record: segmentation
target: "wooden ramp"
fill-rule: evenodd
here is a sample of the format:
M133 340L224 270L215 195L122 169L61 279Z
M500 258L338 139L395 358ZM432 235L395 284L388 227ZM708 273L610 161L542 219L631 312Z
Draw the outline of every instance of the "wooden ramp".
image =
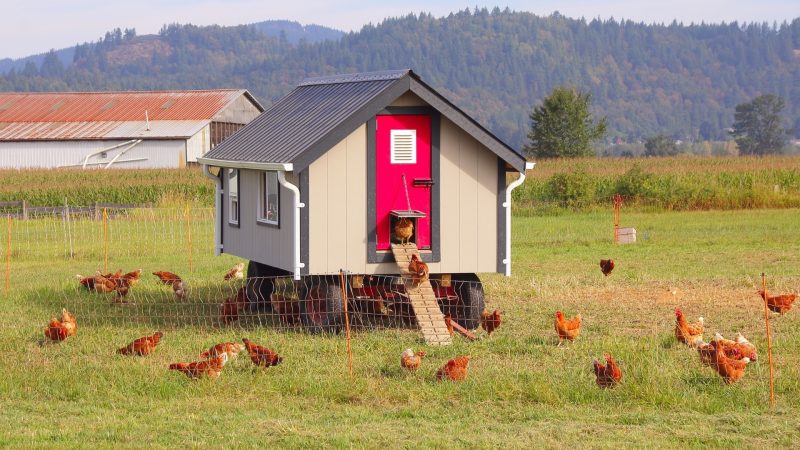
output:
M392 244L392 249L398 269L405 282L406 291L412 306L418 324L428 345L439 346L451 345L452 340L444 320L444 316L440 309L436 299L435 294L429 280L425 281L416 286L413 285L408 269L413 254L420 255L415 243L407 244Z

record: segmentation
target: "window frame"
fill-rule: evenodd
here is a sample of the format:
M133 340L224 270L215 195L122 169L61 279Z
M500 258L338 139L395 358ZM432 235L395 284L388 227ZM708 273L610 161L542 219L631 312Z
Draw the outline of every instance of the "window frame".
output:
M259 191L258 210L256 216L258 224L280 228L280 207L281 203L280 196L281 187L278 178L278 171L265 171L260 174L259 181ZM274 181L276 200L275 210L277 216L275 220L265 217L264 213L268 208L268 202L270 194L267 190L269 186L268 183L268 178L271 173L275 175Z
M241 202L239 193L240 189L240 182L239 182L241 174L239 169L227 168L226 173L228 184L228 190L227 194L228 202L228 224L238 227L240 222L240 208ZM233 179L233 183L235 183L235 193L232 187L231 177ZM234 174L233 178L230 174Z

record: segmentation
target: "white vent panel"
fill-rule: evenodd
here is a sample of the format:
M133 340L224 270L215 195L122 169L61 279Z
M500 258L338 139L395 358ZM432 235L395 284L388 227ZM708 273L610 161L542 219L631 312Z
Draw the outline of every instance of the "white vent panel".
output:
M417 151L416 140L416 129L411 129L405 130L398 129L390 131L390 137L391 143L390 147L391 159L391 164L415 164Z

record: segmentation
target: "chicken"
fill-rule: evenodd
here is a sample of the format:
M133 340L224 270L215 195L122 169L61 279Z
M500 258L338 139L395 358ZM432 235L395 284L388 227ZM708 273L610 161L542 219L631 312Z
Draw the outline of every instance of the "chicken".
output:
M607 276L611 273L615 266L614 261L611 259L601 259L600 262L600 266L601 270L605 277L606 276Z
M501 314L499 310L495 309L491 314L486 310L483 311L481 315L481 325L486 331L489 336L493 332L500 326L501 322Z
M452 381L462 381L466 378L468 366L471 358L470 356L460 356L448 361L445 365L438 369L436 376L437 381L443 381L447 380Z
M124 355L137 355L142 356L147 355L153 352L163 336L162 332L158 331L151 336L147 336L136 339L125 347L118 349L117 353Z
M185 374L192 379L199 379L205 377L212 379L218 378L228 359L227 353L223 353L215 358L206 360L188 363L173 363L169 365L169 370L176 370Z
M221 307L221 319L224 325L227 325L238 320L239 318L239 312L244 310L246 292L244 287L238 289L237 294L225 300Z
M75 275L79 281L79 284L83 286L88 290L95 290L95 277L91 276L87 277L85 277L79 274Z
M52 317L44 331L44 335L48 338L54 341L62 341L71 336L75 335L77 331L77 322L74 316L64 308L62 310L61 320Z
M188 296L188 292L187 287L185 282L181 280L177 280L172 282L172 288L175 296L177 300L185 300Z
M735 341L740 347L740 348L745 355L750 358L751 361L757 361L758 357L757 350L755 346L740 333L735 334Z
M176 281L182 281L181 277L176 274L170 272L164 271L159 271L157 272L153 272L152 274L158 277L161 282L167 285L172 285Z
M572 320L567 320L561 311L557 311L555 314L555 320L554 325L559 337L559 346L566 340L573 341L579 334L582 320L582 316L578 313Z
M240 343L228 342L217 344L206 351L202 352L199 356L205 359L215 358L223 354L227 354L228 360L230 360L238 356L239 352L245 349L244 345Z
M712 345L708 343L702 342L697 347L697 348L701 363L710 367L714 367L715 361L715 349Z
M453 325L452 316L448 314L444 316L444 318L445 324L450 335L453 336L454 332L454 327Z
M414 227L413 221L405 217L403 217L398 219L395 223L393 231L394 231L395 238L404 244L408 242L413 235Z
M695 347L703 343L704 321L703 317L699 317L698 322L694 324L689 324L680 308L676 308L675 311L676 320L675 331L675 335L678 341L693 347Z
M121 276L121 279L126 281L128 285L128 286L132 286L138 282L140 278L142 271L142 269L137 269L137 270L127 273Z
M300 323L300 302L296 299L276 293L270 294L270 303L274 312L278 314L281 323L288 325L291 325L296 323Z
M94 280L93 284L95 292L105 293L109 293L117 291L117 284L115 280L104 276L99 273L93 278Z
M238 263L227 272L224 276L224 281L235 280L240 280L244 278L243 270L244 268L244 263Z
M749 358L745 357L739 360L728 358L722 350L721 345L718 341L712 341L710 344L714 350L714 357L712 366L724 380L726 384L732 384L739 380L743 376L745 368L750 361Z
M793 302L797 299L797 294L795 293L776 295L770 295L761 290L756 291L766 302L769 310L783 315L791 309Z
M412 280L413 286L417 286L423 282L428 280L429 276L429 270L428 265L419 259L416 254L413 254L410 262L408 266L408 270L410 273Z
M716 333L713 341L717 341L725 354L729 358L740 360L747 356L752 361L757 360L757 353L754 346L741 336L741 334L737 334L737 338L741 337L746 344L735 341L724 339L720 333Z
M596 376L596 384L602 388L610 388L616 386L622 378L622 374L621 370L610 354L606 353L604 356L607 365L603 365L596 359L593 360L594 371Z
M261 345L256 344L245 338L242 340L254 364L260 367L266 367L275 366L282 362L283 358L274 351Z
M427 354L424 352L414 352L410 347L401 353L400 363L402 368L412 371L416 370L420 367L422 358Z

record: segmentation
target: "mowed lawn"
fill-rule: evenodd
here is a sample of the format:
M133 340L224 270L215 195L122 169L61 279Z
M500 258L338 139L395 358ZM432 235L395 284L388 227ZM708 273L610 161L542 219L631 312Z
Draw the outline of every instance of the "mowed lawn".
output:
M468 447L564 447L755 448L792 447L800 438L800 304L785 316L771 315L776 407L769 408L769 375L763 305L755 292L765 271L771 291L800 291L800 210L761 210L726 212L641 213L623 211L623 225L637 227L639 243L626 246L613 245L612 212L580 213L514 219L513 278L484 275L488 309L500 308L505 320L497 333L470 343L458 336L449 348L426 348L415 331L393 329L353 333L353 377L348 377L346 341L343 336L315 336L248 325L223 328L168 322L156 354L137 359L115 355L115 349L156 329L143 306L126 310L75 289L75 275L103 266L96 242L72 260L26 257L24 250L36 244L21 242L14 248L12 296L4 298L0 318L0 446L17 447ZM194 272L187 274L186 257L170 246L137 242L158 232L141 235L128 231L128 245L146 246L146 255L113 245L110 269L176 270L197 287L192 301L209 305L224 296L227 288L216 281L236 259L195 254ZM718 331L729 338L740 330L759 348L759 361L751 364L741 382L727 387L713 370L701 366L696 352L674 341L674 308L679 305L691 320L704 316L707 341ZM230 362L218 380L193 381L166 368L170 362L196 360L198 353L214 343L244 337L274 348L286 358L280 366L256 371L246 356ZM66 305L78 313L79 334L60 344L42 343L42 327ZM614 354L624 373L621 386L602 391L595 385L590 360L606 352ZM584 316L583 332L575 343L557 348L552 316L557 309ZM448 358L466 353L472 356L468 380L461 383L436 383L434 373ZM403 374L398 365L400 351L409 347L429 353L416 374ZM169 294L150 275L131 293L170 302ZM196 247L209 249L210 225L196 222ZM614 257L617 267L608 278L599 273L599 258ZM81 314L93 317L82 324Z

